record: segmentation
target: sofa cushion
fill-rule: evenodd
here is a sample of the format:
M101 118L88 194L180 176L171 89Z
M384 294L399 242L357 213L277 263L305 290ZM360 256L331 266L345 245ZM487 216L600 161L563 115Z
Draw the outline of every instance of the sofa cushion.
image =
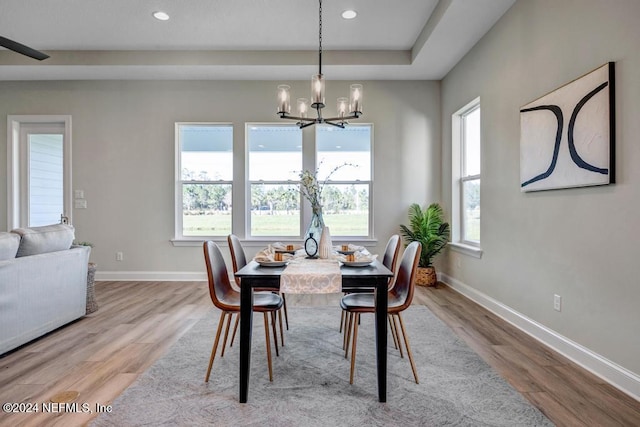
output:
M64 250L66 250L70 248L74 239L74 227L66 224L55 224L46 226L15 229L11 231L21 236L20 244L16 256L19 257Z
M19 235L14 233L6 232L0 232L0 260L6 260L10 259L15 258L21 240Z

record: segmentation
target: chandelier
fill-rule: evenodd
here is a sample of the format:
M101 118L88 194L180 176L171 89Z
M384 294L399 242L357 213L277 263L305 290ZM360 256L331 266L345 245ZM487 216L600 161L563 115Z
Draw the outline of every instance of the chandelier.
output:
M311 105L307 98L297 98L297 116L291 115L290 89L290 85L278 85L278 115L283 119L296 120L298 125L301 129L312 125L324 123L338 127L343 128L348 124L347 120L354 119L358 119L362 114L363 86L360 84L352 84L350 87L350 98L343 97L337 98L337 116L328 118L322 117L322 110L325 106L325 81L322 71L322 0L319 0L319 64L318 73L312 76L311 83ZM317 113L317 117L308 117L309 109L315 109Z

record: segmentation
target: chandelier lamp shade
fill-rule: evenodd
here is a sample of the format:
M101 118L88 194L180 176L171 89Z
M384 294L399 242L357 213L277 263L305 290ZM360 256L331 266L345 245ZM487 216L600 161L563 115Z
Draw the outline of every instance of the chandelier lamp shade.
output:
M322 71L322 0L319 0L319 60L318 73L313 75L311 81L311 99L301 98L296 99L297 115L291 115L291 89L289 85L284 84L277 86L277 105L279 118L297 121L297 125L301 128L324 123L338 127L343 128L348 124L347 120L357 119L362 115L363 95L363 86L359 84L350 84L350 98L343 97L337 98L337 113L335 117L323 118L322 111L325 106L325 80ZM315 110L316 114L310 114L310 110Z

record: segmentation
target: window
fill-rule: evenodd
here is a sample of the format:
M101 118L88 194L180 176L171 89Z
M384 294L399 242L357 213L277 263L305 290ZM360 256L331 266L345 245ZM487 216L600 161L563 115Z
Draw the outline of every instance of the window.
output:
M452 152L453 166L453 232L454 242L475 247L480 247L480 228L481 150L481 117L480 100L476 99L453 115L453 148Z
M243 153L236 143L235 160L236 166L244 164L244 171L234 171L233 128L232 124L210 123L175 123L176 145L176 212L174 246L190 245L205 238L222 239L232 232L244 239L299 240L304 234L311 218L311 210L300 194L299 188L300 172L316 169L319 182L327 181L323 191L323 218L333 237L348 238L352 241L372 238L372 167L373 125L350 125L345 129L324 125L303 131L294 124L268 123L247 123L244 130L245 144ZM239 204L244 200L244 209L232 209L232 200Z
M301 235L300 198L297 183L302 166L302 131L295 125L248 124L246 128L248 177L248 188L250 212L248 235L252 237L297 237Z
M371 187L371 165L372 125L350 125L344 129L328 126L317 126L316 131L316 162L318 173L318 180L321 182L329 178L323 192L323 217L325 224L330 228L332 236L353 237L369 237L371 233L370 201Z
M177 152L176 161L177 188L176 193L176 238L186 238L200 236L226 236L232 232L232 207L231 203L233 172L233 130L231 125L225 124L191 123L176 123Z

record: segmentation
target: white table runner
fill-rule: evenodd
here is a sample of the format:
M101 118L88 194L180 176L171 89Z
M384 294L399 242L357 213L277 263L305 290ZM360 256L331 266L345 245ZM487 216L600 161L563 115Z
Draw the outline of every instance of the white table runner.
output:
M342 281L339 263L336 259L316 259L296 258L288 264L281 275L280 280L280 292L285 293L336 293L341 292L342 286Z

